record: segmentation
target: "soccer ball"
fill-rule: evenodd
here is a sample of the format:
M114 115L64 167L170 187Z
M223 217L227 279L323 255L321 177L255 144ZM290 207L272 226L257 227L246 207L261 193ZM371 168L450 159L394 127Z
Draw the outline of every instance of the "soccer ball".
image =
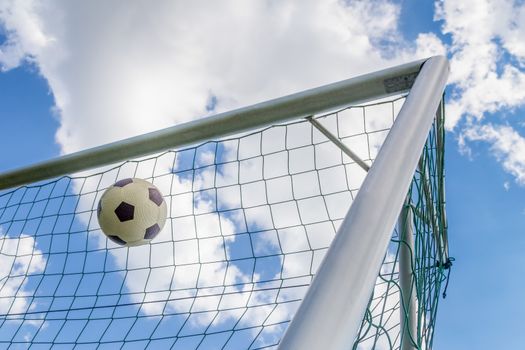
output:
M102 196L98 204L97 215L100 226L105 235L112 241L120 245L130 246L134 246L146 244L156 237L162 229L165 223L167 214L167 205L161 193L154 185L147 181L137 178L128 178L120 180L108 188Z

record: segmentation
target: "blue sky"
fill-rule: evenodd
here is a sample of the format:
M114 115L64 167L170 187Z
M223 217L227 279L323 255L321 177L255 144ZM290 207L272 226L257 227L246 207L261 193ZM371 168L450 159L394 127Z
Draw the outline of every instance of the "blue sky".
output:
M525 221L525 136L524 110L525 52L522 41L525 31L519 19L525 12L523 3L508 1L464 1L462 6L446 0L436 2L441 10L436 12L433 1L385 1L360 4L349 0L344 10L329 2L316 13L313 2L306 1L301 6L288 1L272 6L245 5L239 8L231 1L220 6L196 2L187 7L165 5L149 8L146 3L115 11L99 3L76 5L51 2L45 6L35 1L27 1L20 5L7 1L0 2L0 19L5 33L0 38L0 62L5 71L0 74L0 119L2 125L0 171L152 130L210 113L209 101L213 98L215 111L224 110L344 78L364 72L445 51L452 63L451 84L447 91L450 121L447 136L446 163L447 207L451 256L456 258L446 300L441 300L435 336L435 349L468 349L519 348L525 340L523 329L525 283L521 277L525 271L525 239L523 232ZM268 21L277 28L275 37L257 29L268 25ZM222 31L227 39L217 37L216 31ZM106 13L122 13L113 18Z

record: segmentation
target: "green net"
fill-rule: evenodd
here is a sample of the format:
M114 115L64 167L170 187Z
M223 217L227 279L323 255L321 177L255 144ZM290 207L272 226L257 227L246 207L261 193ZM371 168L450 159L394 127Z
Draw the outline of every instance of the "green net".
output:
M367 311L354 349L432 349L433 335L439 299L453 259L448 257L447 224L445 210L444 184L444 112L441 105L425 145L396 228L386 255ZM405 275L401 277L403 266L407 266Z
M127 162L111 168L0 192L0 348L121 349L276 349L276 348L367 173L306 121L301 120L233 137ZM446 226L443 191L443 118L440 110L430 133L410 189L404 219L412 229L395 229L354 349L398 349L409 343L420 349L431 349L437 307L447 267ZM163 194L168 206L168 219L165 228L150 244L129 248L110 242L100 230L97 220L97 204L104 190L118 180L131 177L143 178L155 184ZM363 106L353 106L316 118L362 159L372 164L405 99L401 98ZM400 278L400 259L409 262L408 274ZM401 283L411 285L409 295L401 297ZM410 240L400 232L409 232Z

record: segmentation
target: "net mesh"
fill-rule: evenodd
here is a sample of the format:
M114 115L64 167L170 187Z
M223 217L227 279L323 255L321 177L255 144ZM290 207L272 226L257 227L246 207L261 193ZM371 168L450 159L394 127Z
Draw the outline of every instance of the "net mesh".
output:
M122 349L275 349L306 291L343 218L367 173L304 119L234 137L127 162L101 171L0 192L0 348ZM443 118L438 114L422 155L410 189L407 215L413 227L410 270L417 317L417 331L402 332L402 323L408 321L408 311L402 316L399 277L400 247L408 246L397 228L394 232L354 349L399 349L403 342L411 342L415 348L431 349L437 305L445 278L446 228L443 198ZM163 194L169 208L166 227L150 244L131 248L122 247L108 240L100 230L96 214L98 201L106 188L118 180L126 177L139 177L154 183ZM364 106L353 106L316 118L362 159L371 165L405 98L400 98Z

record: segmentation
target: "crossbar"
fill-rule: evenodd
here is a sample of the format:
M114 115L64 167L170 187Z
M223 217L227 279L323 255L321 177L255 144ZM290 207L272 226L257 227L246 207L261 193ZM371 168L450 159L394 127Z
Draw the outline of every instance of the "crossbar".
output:
M362 103L375 99L399 94L409 90L424 61L421 60L394 67L305 91L246 107L192 121L149 133L74 153L33 165L0 174L0 190L32 183L103 166L167 150L215 139L281 122L334 110L352 104Z

